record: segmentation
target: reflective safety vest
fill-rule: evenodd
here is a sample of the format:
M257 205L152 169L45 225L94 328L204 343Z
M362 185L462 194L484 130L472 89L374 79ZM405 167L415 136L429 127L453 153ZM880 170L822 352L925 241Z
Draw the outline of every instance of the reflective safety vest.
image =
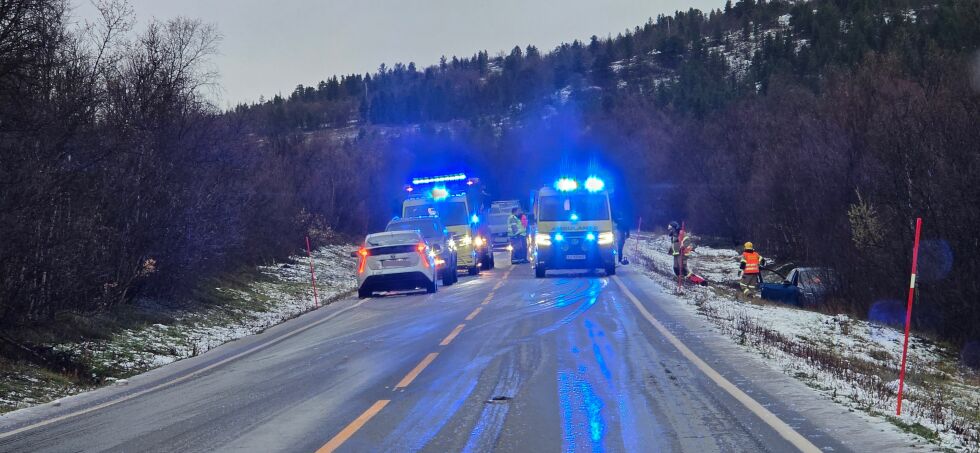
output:
M691 244L691 240L690 235L685 234L683 239L682 244L675 238L671 240L671 246L670 251L671 255L676 256L680 255L683 249L684 256L688 256L692 253L693 249Z
M742 263L744 266L743 270L743 274L756 274L760 273L760 265L762 258L757 252L753 251L745 251L742 255Z
M515 215L511 214L508 219L508 233L510 237L520 236L524 234L524 227L520 219Z

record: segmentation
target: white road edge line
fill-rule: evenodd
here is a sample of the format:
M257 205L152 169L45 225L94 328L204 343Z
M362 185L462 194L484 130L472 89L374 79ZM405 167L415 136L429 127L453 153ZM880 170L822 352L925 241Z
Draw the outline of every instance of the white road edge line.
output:
M149 388L75 412L70 413L42 421L0 434L0 440L11 436L92 412L124 402L192 378L225 364L261 350L317 326L361 305L371 299L364 299L349 307L340 310L324 318L275 338L250 349L246 350L183 376L161 383Z
M776 431L781 436L801 451L809 453L822 451L763 406L721 375L700 358L675 336L648 311L636 297L617 276L611 277L640 312L675 348L719 386Z

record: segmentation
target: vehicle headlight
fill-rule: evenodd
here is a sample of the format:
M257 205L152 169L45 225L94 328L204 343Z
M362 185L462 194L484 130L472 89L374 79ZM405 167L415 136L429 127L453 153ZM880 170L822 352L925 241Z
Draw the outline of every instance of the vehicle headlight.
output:
M478 236L474 238L473 242L476 247L481 247L484 245L485 241L481 236Z
M608 245L614 243L614 236L613 232L603 232L598 234L598 244L603 245Z
M469 235L465 235L461 238L460 242L464 245L468 246L472 244L473 240L471 236Z
M550 246L552 241L550 234L538 233L535 236L535 242L537 245Z
M456 243L455 239L451 238L447 241L447 247L451 249L453 249L456 247Z

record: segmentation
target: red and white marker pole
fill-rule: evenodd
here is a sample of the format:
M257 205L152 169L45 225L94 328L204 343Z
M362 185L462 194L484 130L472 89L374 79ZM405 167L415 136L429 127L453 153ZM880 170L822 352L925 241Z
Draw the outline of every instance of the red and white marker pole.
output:
M684 265L684 244L685 226L683 221L677 238L678 242L679 260L679 266L677 279L678 287L678 291L683 292Z
M316 279L314 265L312 258L309 236L306 236L306 246L310 263L311 277L311 281L313 292L315 307L317 308L319 307L318 296L316 285Z
M919 246L922 220L921 217L916 219L910 283L907 306L904 341L900 372L898 393L897 410L897 415L901 415L902 404L906 366L910 329L912 306L914 298L917 263L917 258Z

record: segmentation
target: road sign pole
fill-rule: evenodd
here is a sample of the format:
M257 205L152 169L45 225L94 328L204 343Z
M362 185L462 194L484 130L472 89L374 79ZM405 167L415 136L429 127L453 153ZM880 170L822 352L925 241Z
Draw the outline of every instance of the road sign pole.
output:
M912 309L915 291L917 264L917 260L920 238L922 220L921 217L916 219L911 272L910 284L908 296L903 351L900 370L897 406L897 415L901 415L904 385L907 359L907 353L909 340Z
M318 308L319 307L317 287L316 286L316 279L314 265L311 252L310 241L308 236L306 236L306 246L308 254L310 264L311 276L311 283L313 291L314 301L315 307Z

